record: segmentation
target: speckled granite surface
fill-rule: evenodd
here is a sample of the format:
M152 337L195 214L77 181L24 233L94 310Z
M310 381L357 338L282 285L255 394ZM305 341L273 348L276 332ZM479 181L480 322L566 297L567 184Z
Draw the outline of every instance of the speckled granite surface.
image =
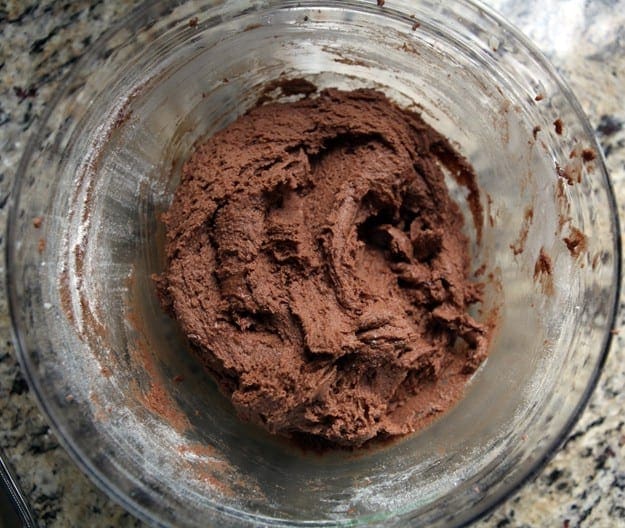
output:
M604 373L586 411L561 450L535 480L477 525L481 528L522 527L625 526L625 319L623 311L618 322L621 333L614 341ZM0 1L0 233L0 251L4 252L4 231L8 198L20 156L58 82L89 44L115 20L138 4L138 0L110 1L4 1ZM511 0L489 0L490 4L501 11L539 45L570 83L589 116L604 149L622 217L625 209L625 0L554 0L519 2ZM0 287L0 444L8 455L42 525L54 527L86 526L95 527L129 527L142 525L110 501L78 471L50 433L21 376L13 353L4 290Z

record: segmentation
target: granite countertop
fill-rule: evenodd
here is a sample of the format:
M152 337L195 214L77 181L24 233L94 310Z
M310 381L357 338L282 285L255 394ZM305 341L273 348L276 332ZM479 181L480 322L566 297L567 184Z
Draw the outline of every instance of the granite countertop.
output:
M622 331L613 341L605 369L587 409L559 452L534 480L475 526L482 528L522 527L625 526L625 313L622 309L617 328ZM6 0L0 3L0 252L4 253L7 206L19 159L60 79L97 36L140 2L136 0L43 0ZM494 6L538 44L570 84L585 109L603 147L622 219L625 207L625 0L527 0L488 0ZM0 445L7 454L42 526L130 527L143 525L106 497L75 467L49 430L20 373L13 350L4 289L4 262L0 263Z

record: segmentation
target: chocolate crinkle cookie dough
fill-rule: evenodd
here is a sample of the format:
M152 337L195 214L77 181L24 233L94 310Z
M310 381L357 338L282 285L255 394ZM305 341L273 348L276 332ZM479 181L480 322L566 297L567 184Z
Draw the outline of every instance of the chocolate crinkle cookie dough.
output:
M156 280L162 303L179 322L203 365L213 374L241 417L282 435L319 438L334 445L359 446L372 439L402 435L418 429L449 408L460 397L466 381L488 354L488 330L469 315L468 306L481 300L483 285L469 281L468 239L463 232L463 218L445 183L442 167L446 167L475 192L472 168L439 133L426 124L418 114L399 108L378 91L329 89L293 103L273 103L256 107L205 142L198 145L182 169L182 178L169 211L165 212L167 268Z

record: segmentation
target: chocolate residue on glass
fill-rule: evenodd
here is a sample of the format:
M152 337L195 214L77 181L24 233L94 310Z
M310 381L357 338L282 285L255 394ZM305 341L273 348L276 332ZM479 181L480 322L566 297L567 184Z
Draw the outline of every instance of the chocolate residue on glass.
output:
M580 230L572 226L571 225L569 236L564 238L563 240L567 247L570 253L574 258L578 258L582 252L584 252L587 248L587 240L585 234Z
M581 155L584 162L590 162L596 159L597 155L595 150L591 148L584 148L582 151Z
M534 214L533 207L527 207L524 212L523 220L520 232L517 239L514 243L510 244L513 254L516 256L520 254L524 251L526 241L527 241L529 230L532 224Z
M568 163L563 167L558 163L556 161L556 172L558 176L566 181L571 186L575 184L581 182L581 167L577 166L578 165Z
M553 267L551 257L546 253L545 249L541 247L534 269L534 281L540 282L543 292L547 295L553 295L554 291L553 272Z
M317 92L317 87L314 83L302 78L296 78L292 79L278 79L270 82L265 85L256 103L257 107L275 99L271 96L272 92L279 91L282 96L290 96L301 95L308 96Z
M555 131L558 135L562 135L564 127L563 122L560 118L557 118L553 123Z
M283 436L315 438L338 446L357 447L371 440L402 435L423 427L454 404L461 396L467 380L487 356L491 327L477 322L468 312L470 306L482 300L483 285L469 280L470 266L463 217L446 186L444 167L467 189L479 240L483 219L475 173L469 163L416 113L399 108L379 92L364 89L348 92L327 88L316 97L285 104L274 103L256 107L204 143L199 144L183 168L181 182L169 211L162 216L167 228L167 268L156 280L163 306L178 320L200 362L211 372L242 418Z
M495 225L495 214L493 211L493 200L492 196L488 193L486 193L487 205L487 214L488 220L490 227L494 227Z
M131 381L128 388L133 397L140 401L150 412L157 416L179 433L183 433L190 428L189 420L180 408L167 387L165 379L150 345L145 337L144 322L140 315L141 311L135 303L137 298L134 271L129 275L126 285L128 292L126 311L126 321L135 334L135 338L128 344L129 360L137 372L144 372L146 376L143 380L136 379Z

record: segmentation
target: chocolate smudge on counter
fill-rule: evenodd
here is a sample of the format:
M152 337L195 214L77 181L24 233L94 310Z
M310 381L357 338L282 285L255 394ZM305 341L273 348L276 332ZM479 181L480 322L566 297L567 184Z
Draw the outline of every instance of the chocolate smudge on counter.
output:
M540 126L538 125L537 125L533 128L532 133L534 140L538 139L537 138L538 133L542 130Z

